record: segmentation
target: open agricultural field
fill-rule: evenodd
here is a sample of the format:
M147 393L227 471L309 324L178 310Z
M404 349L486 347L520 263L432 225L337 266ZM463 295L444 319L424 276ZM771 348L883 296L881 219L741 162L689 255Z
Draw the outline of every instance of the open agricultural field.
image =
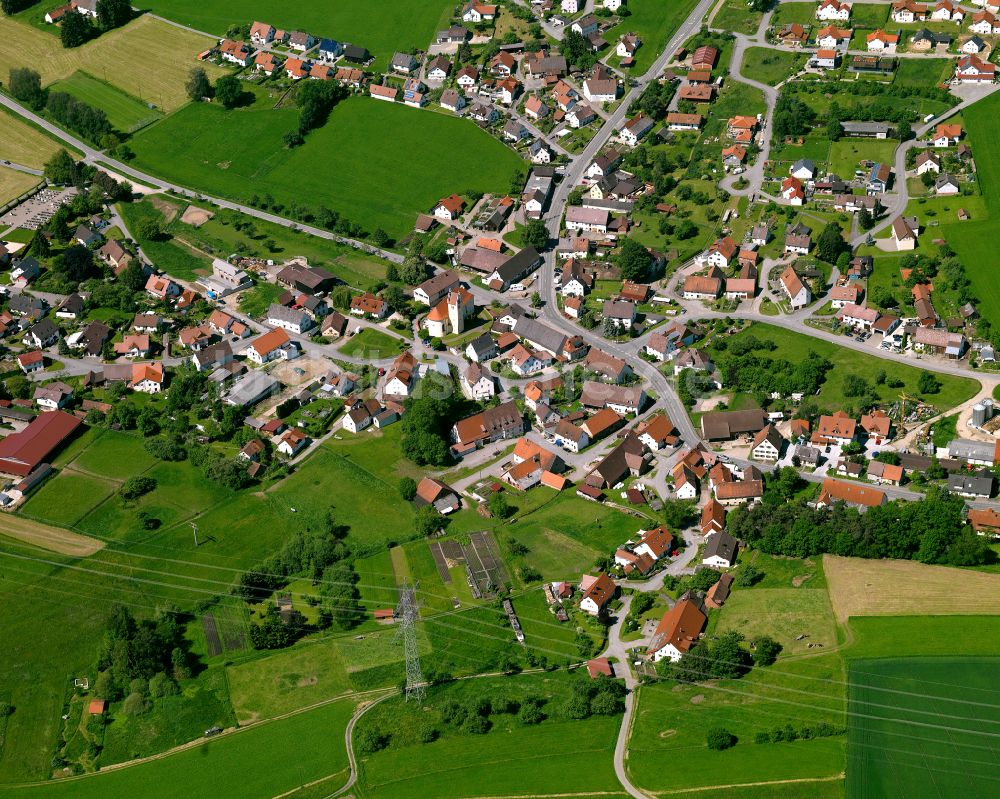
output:
M811 350L832 362L833 367L828 373L817 398L821 408L835 409L849 406L853 400L844 394L843 385L847 374L858 374L871 384L882 399L888 402L897 399L901 390L913 395L918 395L917 386L920 372L917 368L895 363L842 348L835 344L765 324L756 323L737 335L753 335L760 339L774 341L779 347L766 354L772 358L783 358L794 362L805 352ZM938 376L942 383L940 392L922 397L940 411L944 411L974 396L979 389L979 383L973 379L952 377L942 374ZM883 369L906 383L904 389L889 389L885 385L875 386L875 375Z
M630 15L611 28L604 35L607 41L613 43L624 33L637 32L643 45L636 51L635 64L631 69L634 74L643 74L648 70L669 39L695 6L697 0L676 0L667 4L662 3L657 0L634 0L629 5Z
M807 59L806 54L801 52L781 51L768 48L752 47L745 50L741 73L758 81L774 86L792 75L804 66Z
M715 631L720 633L732 629L741 632L749 639L757 635L769 635L782 644L783 653L791 655L811 653L817 645L827 649L837 645L837 629L827 593L821 589L767 588L735 591L727 602ZM800 640L795 640L801 635L808 636Z
M290 649L250 660L226 668L226 676L233 708L238 722L244 726L350 692L351 686L346 669L337 650L328 640L310 639Z
M655 792L713 786L725 787L758 782L836 778L843 770L845 742L843 736L760 744L753 742L756 734L789 724L798 728L825 722L842 729L845 725L843 683L845 672L842 658L834 652L788 660L780 658L774 666L754 671L740 680L725 680L692 685L655 681L639 689L627 764L632 780L641 788ZM723 727L737 736L738 744L722 752L709 751L705 743L706 732L713 727ZM670 763L669 777L662 764ZM723 621L728 613L728 604L723 610Z
M40 170L46 161L60 149L56 141L11 113L4 110L0 114L0 159L9 161Z
M105 111L112 126L118 130L129 133L162 117L162 113L149 108L148 104L137 99L110 84L82 71L78 71L66 78L58 81L49 87L51 91L63 92L71 95L95 108Z
M408 51L412 48L424 48L433 41L435 32L448 27L448 20L454 5L439 1L426 3L421 0L389 0L379 4L347 3L330 4L315 0L294 4L281 3L274 0L253 0L235 7L224 0L145 0L139 6L162 16L221 37L231 25L248 24L253 20L267 21L276 27L291 30L302 29L316 36L353 43L367 48L376 58L373 68L381 71L396 51Z
M940 799L957 796L992 796L1000 779L1000 762L996 757L996 725L1000 724L1000 706L996 705L995 674L1000 662L997 658L941 657L856 660L850 663L850 728L848 744L847 799L926 799Z
M384 730L391 735L391 744L384 750L361 758L359 786L364 796L374 799L411 799L415 797L581 795L619 796L621 790L614 774L612 756L620 716L596 716L578 721L567 718L561 710L573 681L586 679L585 675L556 672L551 674L477 679L431 689L424 704L430 711L409 706L400 698L392 698L372 710L356 727L355 742L369 730ZM478 695L495 701L508 695L520 703L531 696L543 701L544 720L534 726L520 723L515 714L492 712L489 717L491 728L481 736L439 721L437 708L447 701L465 703ZM434 723L440 737L429 743L419 743L419 728Z
M964 110L968 142L974 150L979 180L989 217L985 221L942 225L937 231L956 252L965 266L980 313L986 318L993 319L1000 317L1000 284L990 266L996 250L994 244L1000 231L1000 142L995 131L996 118L1000 110L1000 98L993 94Z
M399 496L397 485L399 479L409 470L398 454L398 424L379 435L363 432L356 435L344 432L343 440L330 439L305 461L296 472L267 493L268 500L280 508L295 507L297 517L305 519L320 519L329 510L338 523L349 526L352 538L359 541L396 540L412 535L413 506ZM395 474L397 461L404 473Z
M41 181L41 177L20 171L0 166L0 205L12 200L33 187Z
M884 616L970 614L994 613L1000 606L1000 575L899 560L870 560L824 555L823 560L831 601L841 623L850 617L880 615Z
M149 16L143 16L123 27L109 32L78 48L64 50L57 37L8 17L0 17L0 36L5 44L0 50L0 75L6 76L12 67L28 66L40 72L43 84L66 78L81 70L109 83L141 101L168 112L187 102L184 86L190 71L198 63L195 57L213 42L210 38L173 26ZM224 74L224 70L211 64L202 64L211 79Z
M136 165L186 186L244 201L254 194L270 193L278 202L316 207L324 204L371 232L379 226L396 239L410 229L416 213L427 211L440 197L454 192L507 191L513 174L524 170L520 157L466 120L357 97L343 101L333 110L326 125L310 133L305 144L290 151L283 146L282 135L296 127L299 114L291 109L274 110L270 101L230 112L207 104L191 105L135 136Z
M347 700L328 704L305 712L197 743L179 752L132 766L85 777L52 782L27 789L15 786L0 787L0 797L35 796L39 799L86 799L113 796L142 796L151 799L175 799L209 795L223 799L269 799L308 783L323 780L326 794L334 791L347 780L347 760L343 733L355 706L354 701Z
M53 552L76 557L84 557L94 554L104 546L103 542L62 528L49 525L33 520L11 515L4 518L0 535L8 537Z

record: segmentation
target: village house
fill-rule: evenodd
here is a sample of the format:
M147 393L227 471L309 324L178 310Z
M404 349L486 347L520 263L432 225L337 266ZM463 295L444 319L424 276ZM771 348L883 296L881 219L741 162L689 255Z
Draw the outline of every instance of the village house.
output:
M750 450L750 457L755 460L772 461L777 461L781 454L785 441L773 424L768 424L755 435Z
M702 564L714 568L730 568L735 564L738 551L738 542L724 530L716 534L709 537L703 552Z
M246 357L255 364L262 365L273 360L292 360L299 355L298 345L288 337L287 333L283 329L277 328L256 338L246 350Z
M796 309L805 307L811 303L812 299L811 291L799 276L791 265L788 265L779 277L779 283L792 308Z
M581 594L580 609L592 616L598 616L602 614L608 605L618 594L618 588L612 579L602 571L596 578L585 575L581 582Z
M666 612L657 626L650 641L646 656L656 662L665 659L676 662L689 652L699 638L707 623L707 616L692 599L682 599Z
M437 479L425 476L418 484L414 499L414 503L419 507L432 505L442 516L461 509L461 499L458 493L447 484Z

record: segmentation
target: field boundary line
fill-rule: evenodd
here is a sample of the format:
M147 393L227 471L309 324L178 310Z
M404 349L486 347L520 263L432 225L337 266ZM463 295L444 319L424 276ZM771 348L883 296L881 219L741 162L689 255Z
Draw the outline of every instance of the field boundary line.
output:
M775 780L695 787L691 788L653 792L655 796L662 796L719 790L733 788L744 788L775 785L798 784L821 782L831 782L845 779L847 773L842 772L838 774L825 777L811 778L797 778L781 780Z

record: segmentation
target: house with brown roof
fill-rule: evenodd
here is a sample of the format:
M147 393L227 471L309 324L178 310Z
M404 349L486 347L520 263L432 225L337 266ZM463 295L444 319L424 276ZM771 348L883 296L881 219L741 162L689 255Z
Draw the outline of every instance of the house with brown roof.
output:
M648 467L651 456L637 436L630 430L613 450L591 470L584 481L593 488L609 488L615 486L629 476L640 476Z
M440 513L445 515L461 508L461 500L457 492L445 483L437 479L426 476L418 483L414 502L419 507L427 505L433 506Z
M515 401L511 400L473 415L454 424L451 431L451 438L455 445L463 451L470 448L476 448L490 442L522 436L525 431L525 422Z
M780 276L779 281L781 287L793 309L805 307L810 303L812 299L811 292L808 287L802 280L791 265L788 265Z
M709 441L718 441L734 439L742 435L755 434L767 424L767 417L760 408L749 409L734 411L716 411L703 414L701 420L702 436Z
M863 510L885 504L887 498L884 492L857 483L840 481L830 478L823 480L821 491L816 502L816 507L828 507L837 501L841 501L850 506Z
M581 588L582 594L580 604L580 608L589 615L596 616L600 615L608 605L618 594L618 587L605 572L601 572L596 578L585 576L581 582Z
M896 486L900 485L903 478L903 467L900 465L889 464L878 461L872 461L868 464L867 475L869 480L878 484L887 484Z
M725 530L726 507L713 497L706 504L703 508L701 514L700 523L701 535L708 536L721 531Z
M646 656L656 662L666 658L673 662L677 661L692 648L704 629L708 618L698 605L689 599L682 599L664 614L651 639Z
M772 461L778 461L785 442L781 434L774 425L769 423L755 435L750 450L750 457L755 460Z
M654 415L644 422L637 426L636 431L641 441L651 450L655 452L676 446L681 440L675 425L666 414L661 412Z
M822 445L835 444L843 446L855 440L857 436L857 424L853 417L842 411L836 411L834 414L821 416L812 437L813 443Z
M764 491L763 480L738 480L720 483L715 486L714 493L718 502L727 507L744 504L753 505L762 500Z
M712 300L717 299L722 290L722 280L716 277L697 275L691 275L685 278L682 289L682 295L684 299L707 300Z
M291 360L298 356L299 352L298 345L290 339L288 335L283 329L276 328L256 338L245 351L248 359L259 365L275 360Z
M721 608L730 595L733 583L735 578L731 573L723 573L718 581L707 590L704 599L705 605L709 608L716 609Z

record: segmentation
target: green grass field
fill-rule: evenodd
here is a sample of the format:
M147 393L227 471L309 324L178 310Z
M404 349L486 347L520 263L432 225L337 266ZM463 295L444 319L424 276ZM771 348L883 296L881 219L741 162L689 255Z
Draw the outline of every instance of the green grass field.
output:
M985 221L942 225L936 234L945 238L961 259L971 282L978 309L983 316L992 319L1000 315L1000 284L989 265L993 256L993 245L1000 231L1000 142L995 134L995 122L1000 109L1000 98L992 94L963 111L967 129L967 140L974 149L980 186L989 216Z
M891 140L880 141L844 138L832 144L829 156L829 170L845 179L851 179L856 169L865 169L858 164L863 159L890 164L894 163L894 153L898 142Z
M755 34L763 14L749 9L746 3L741 0L726 0L717 12L712 22L712 27L749 35Z
M869 28L873 29L884 25L888 18L888 10L884 4L873 4L857 3L852 6L850 24L854 27Z
M407 349L406 342L397 337L372 328L367 328L362 329L340 346L339 351L350 357L358 357L370 360L378 360L396 356Z
M758 81L774 86L789 77L803 67L806 61L806 54L801 52L789 52L759 47L751 47L746 50L741 70L742 74L749 76Z
M953 62L949 59L922 58L918 59L911 58L909 59L900 59L895 76L894 83L899 86L927 87L936 85L948 76L953 68Z
M397 238L410 229L415 215L428 210L441 196L454 193L508 189L512 175L525 167L516 154L465 120L356 97L338 104L324 127L311 133L303 146L288 151L281 143L283 134L295 128L299 114L291 109L274 110L270 101L245 109L227 112L209 104L191 105L140 133L133 141L137 166L190 187L240 200L270 192L280 203L317 207L325 204L371 232L379 226Z
M806 2L789 2L778 5L772 17L771 23L776 29L790 23L799 23L803 25L815 25L819 22L815 19L816 5Z
M768 355L773 358L783 358L794 361L805 351L811 350L832 362L833 367L828 373L817 398L821 407L832 410L851 405L852 400L844 394L843 385L847 374L858 374L873 385L880 398L886 401L897 399L900 390L916 395L920 369L850 351L831 343L772 326L756 323L739 335L751 334L759 338L775 342L779 347ZM974 379L937 375L943 386L938 394L926 395L925 399L941 411L949 409L972 397L980 388ZM884 385L875 386L875 375L883 370L904 381L905 389L890 389Z
M355 436L344 431L342 440L331 438L302 464L298 470L266 495L276 508L296 507L296 515L304 519L321 518L329 509L339 523L349 525L352 536L365 541L393 539L410 534L414 508L399 495L397 485L400 478L410 472L413 466L402 461L398 453L399 425L388 428L379 435L364 432Z
M162 113L149 108L147 104L127 94L109 83L102 81L83 71L77 71L67 78L56 82L49 87L51 91L65 92L90 105L106 112L113 127L122 132L130 133L162 117Z
M850 721L846 795L848 799L894 799L942 799L955 796L992 796L1000 779L1000 762L996 757L996 725L1000 724L1000 708L995 701L995 680L991 679L1000 663L997 658L923 657L852 660L850 667Z
M305 30L318 37L329 37L366 47L376 58L373 69L382 70L396 51L425 46L434 39L435 31L448 27L448 19L454 6L441 2L422 2L418 0L390 0L376 5L344 3L332 5L314 0L288 5L270 0L252 0L237 9L223 0L146 0L140 6L162 16L221 37L231 25L260 20L287 30Z
M113 796L141 796L147 799L183 799L187 797L210 795L219 799L268 799L313 781L328 779L327 794L346 781L347 761L343 732L355 706L351 700L345 700L204 742L172 755L137 765L82 778L48 783L29 788L14 786L0 787L0 796L36 796L40 799L84 799Z
M620 36L628 32L638 32L642 45L635 54L635 65L630 69L635 75L643 74L648 70L669 39L690 13L696 4L696 0L676 0L668 4L661 3L656 0L633 0L629 5L630 15L604 33L604 38L614 46Z
M589 793L617 795L620 789L612 768L612 755L619 722L619 716L570 720L561 714L561 705L573 680L587 678L558 672L546 675L523 675L507 678L487 678L432 688L425 703L431 710L408 707L402 699L395 698L381 704L363 718L355 732L355 741L368 728L391 730L392 741L386 750L361 758L360 781L363 796L375 799L410 799L414 797L507 796ZM534 726L522 725L512 714L490 714L491 729L484 735L473 735L438 721L435 708L448 699L461 702L476 694L494 699L499 695L509 695L521 700L530 695L545 700L544 711L549 718ZM425 745L413 740L416 726L433 722L441 737Z

